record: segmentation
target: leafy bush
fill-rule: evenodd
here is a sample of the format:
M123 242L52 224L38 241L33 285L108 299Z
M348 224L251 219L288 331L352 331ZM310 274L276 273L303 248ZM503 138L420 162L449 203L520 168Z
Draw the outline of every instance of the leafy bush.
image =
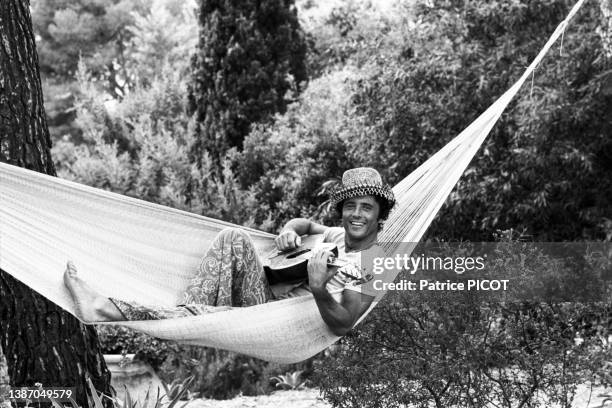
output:
M59 141L52 150L60 176L93 186L177 207L184 205L177 196L186 183L191 169L186 157L186 147L189 142L184 136L187 132L188 122L184 117L166 118L167 114L181 112L181 84L176 76L170 75L164 79L154 80L150 88L136 90L113 108L106 107L104 99L82 66L80 73L81 88L83 95L78 102L77 125L82 129L84 144L75 144L70 138Z
M78 140L81 130L74 126L75 112L73 108L75 96L79 92L75 77L80 59L87 65L92 75L106 94L119 98L129 93L133 81L138 82L137 73L133 71L134 66L126 62L138 57L139 37L141 33L130 28L141 26L140 22L149 12L148 2L116 0L101 0L96 2L76 0L64 0L58 1L38 0L32 2L32 19L35 32L45 98L45 106L52 140L58 140L67 133ZM184 31L186 27L197 27L193 18L193 24L176 24L177 29L171 31L171 35ZM176 0L154 0L152 13L157 13L160 3L169 5ZM150 58L148 64L156 65Z
M277 116L273 125L258 126L245 138L243 151L231 158L242 188L248 188L253 200L249 211L255 215L255 223L264 226L269 230L276 230L289 219L300 216L310 216L319 214L321 219L329 221L329 214L321 211L320 206L325 203L327 197L320 195L322 185L333 177L338 177L347 169L353 167L354 160L347 154L346 139L364 130L358 118L351 114L350 99L350 86L356 80L353 70L347 69L326 75L312 81L296 103L289 106L287 113Z
M612 197L610 144L605 135L610 134L609 107L612 102L606 73L610 69L612 61L606 54L597 29L608 23L595 3L586 4L569 26L564 37L562 57L553 51L535 72L533 91L526 86L496 127L430 230L431 236L480 240L489 240L494 229L523 228L541 240L602 239L609 235L608 197ZM568 1L556 0L534 3L501 0L493 2L445 2L432 7L429 2L417 2L414 28L399 33L412 48L412 53L403 54L400 47L386 58L372 57L362 70L370 74L359 85L354 96L357 114L364 116L371 129L367 136L354 140L350 154L364 164L377 164L382 156L388 165L385 175L393 182L402 178L456 135L482 112L514 82L568 11Z
M491 405L513 407L557 405L570 408L577 385L587 381L594 381L612 356L612 352L607 339L612 334L611 305L602 303L485 302L467 292L430 292L412 291L408 294L399 291L390 293L353 334L344 338L339 351L329 363L315 368L315 380L333 406L351 407L364 406L383 407L408 405L418 407L479 407ZM513 263L488 261L487 265L506 276L519 276L529 269L532 284L538 284L543 279L552 282L553 277L568 276L575 272L571 265L563 265L540 252L524 249L519 254L500 244L500 261L520 255L524 261Z
M255 395L268 394L276 389L273 378L287 372L295 372L300 371L305 379L312 375L314 362L326 357L322 354L297 364L279 364L266 362L261 360L227 351L197 347L181 346L179 350L173 352L159 370L159 375L163 380L187 378L193 376L195 380L190 390L205 398L226 399L232 398L239 394L246 395Z
M127 328L118 326L109 326L103 325L97 327L98 336L100 343L102 353L107 354L135 354L135 358L151 365L154 370L158 370L171 353L177 350L179 346L173 342L161 340Z
M77 75L79 90L75 103L76 118L75 123L81 137L75 138L67 135L56 142L52 152L60 177L161 204L239 223L249 223L250 215L242 204L249 201L249 193L239 189L228 166L221 175L213 175L214 168L208 154L203 155L198 166L193 166L188 156L195 142L193 124L185 113L189 56L195 44L193 35L195 16L189 17L187 6L167 0L155 1L149 14L134 14L134 24L127 27L132 35L130 45L134 50L124 61L133 80L131 90L120 99L111 99L84 61L79 65ZM164 25L181 26L181 30L163 30ZM155 51L161 43L166 47L163 55Z
M377 17L368 6L359 7L349 1L313 32L317 55L335 55L343 43L352 50L327 65L344 67L313 80L300 98L271 124L257 126L244 141L244 148L231 165L242 186L258 205L252 208L256 224L274 230L292 216L313 216L326 223L333 222L320 192L348 167L363 165L377 167L392 184L402 179L468 125L513 83L568 11L568 2L553 0L538 5L501 0L494 3L448 2L436 8L419 1L413 6L395 5L396 16ZM586 5L567 30L561 58L552 53L535 72L533 93L526 87L500 121L432 225L429 234L436 237L490 240L495 229L522 228L540 240L609 239L612 225L606 212L612 192L608 141L610 93L607 76L611 61L605 50L606 14L594 4ZM338 31L340 26L346 27L344 36Z
M106 354L135 354L135 358L150 364L164 383L182 382L192 377L189 387L189 392L208 398L225 399L232 398L239 394L248 395L268 394L276 389L274 378L282 376L287 372L300 373L297 377L302 385L305 379L312 375L314 361L325 358L325 353L297 364L277 364L222 350L180 345L174 342L160 340L124 327L103 325L97 327L102 352Z
M352 0L335 1L329 13L321 14L321 8L309 8L307 3L300 8L300 16L302 26L310 39L309 68L311 78L317 78L327 73L337 70L341 70L347 66L362 67L370 61L373 57L381 61L400 52L407 55L412 53L410 42L402 35L412 23L413 15L412 7L405 2L392 2L380 4L376 2L364 2Z

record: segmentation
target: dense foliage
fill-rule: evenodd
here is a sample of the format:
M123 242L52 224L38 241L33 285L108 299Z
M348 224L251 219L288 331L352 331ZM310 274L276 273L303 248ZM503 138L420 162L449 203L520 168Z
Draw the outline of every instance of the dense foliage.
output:
M181 208L184 199L175 196L189 180L191 167L187 159L190 143L189 121L184 112L187 73L190 55L195 45L196 24L194 10L189 8L185 3L171 0L157 0L145 14L132 14L133 24L125 27L131 34L130 46L134 49L124 60L125 65L131 67L133 85L129 93L120 99L109 98L106 88L95 75L95 70L83 60L77 67L75 78L78 90L72 109L77 115L72 125L79 130L80 138L65 134L55 142L53 151L60 175L90 185ZM163 29L169 25L182 27L176 30ZM159 52L161 46L165 53Z
M197 140L193 148L194 161L199 164L202 155L207 151L218 163L229 147L241 147L244 137L248 134L251 124L268 120L275 112L284 112L288 102L286 92L297 90L301 82L306 80L305 55L306 45L292 0L265 0L254 2L227 0L202 0L199 15L201 29L198 47L193 60L193 75L189 95L189 111L195 115Z
M69 134L77 144L81 142L82 129L75 123L76 114L75 105L81 93L77 79L79 60L85 65L91 78L99 89L101 98L107 101L120 100L135 88L148 83L163 72L161 65L173 60L178 65L176 69L182 70L184 75L197 35L194 1L156 0L150 2L113 0L92 2L74 0L61 2L42 0L33 0L32 5L33 21L38 35L37 40L45 97L45 104L52 138L57 139ZM174 26L173 31L165 28L170 25Z
M78 180L128 194L268 230L275 230L291 217L316 215L325 222L333 222L322 193L347 168L357 165L374 165L394 184L462 130L518 77L522 70L567 11L568 2L553 1L543 4L501 3L497 6L451 3L433 8L421 2L414 8L397 6L392 15L379 15L366 6L349 5L334 12L329 19L309 24L312 43L311 65L328 67L271 123L254 124L241 149L229 151L219 175L213 152L196 155L199 166L193 167L187 157L198 149L201 134L184 114L187 52L183 42L164 40L168 54L178 56L170 61L145 52L131 54L125 64L143 69L142 80L124 99L109 101L89 67L81 77L81 96L75 105L80 118L74 123L87 141L87 157L69 148L62 161L79 164L69 171ZM610 140L610 62L605 18L595 3L586 6L567 29L561 57L553 51L535 73L533 87L526 87L502 118L432 226L430 236L488 240L496 229L516 228L540 239L609 239L611 232ZM137 26L129 29L139 50L155 49ZM102 134L100 145L92 135L94 129ZM138 154L141 145L157 152ZM144 143L138 139L158 138L156 143ZM167 32L151 38L175 35ZM166 23L181 25L176 18Z
M316 358L295 364L275 364L227 351L180 345L174 342L160 340L124 327L104 326L97 326L101 347L104 354L135 354L134 358L149 364L156 372L161 380L169 384L176 380L194 377L189 391L201 397L224 399L232 398L239 394L246 395L268 394L276 389L272 378L290 373L300 373L299 379L306 379L312 375L314 362L325 357L325 352Z
M594 385L610 386L607 362L612 356L612 304L589 301L597 290L609 298L612 286L591 288L586 293L587 303L565 302L544 302L544 292L549 291L551 295L570 294L578 288L570 283L578 277L582 283L610 267L609 255L586 260L581 270L545 253L531 243L512 241L516 237L509 233L502 237L492 258L487 259L488 273L511 280L510 285L517 286L517 276L526 294L530 288L539 288L531 300L500 302L500 297L492 292L444 291L392 291L386 295L385 302L374 310L364 324L343 340L333 360L317 367L317 381L329 401L339 407L391 407L400 406L429 407L474 407L495 406L508 408L521 407L571 407L578 385L589 381ZM448 248L442 248L446 257L453 252ZM471 253L468 244L463 255Z
M134 11L145 12L148 7L145 2L139 2L120 0L106 0L93 2L85 0L64 0L60 1L36 0L32 2L33 21L37 35L41 71L45 76L67 80L73 79L79 59L83 59L88 66L94 71L96 76L108 80L109 91L121 92L122 82L126 80L123 67L119 65L127 52L125 45L131 35L127 27L132 24Z
M526 87L493 131L482 152L468 170L430 232L433 236L489 240L494 229L523 228L540 240L603 239L609 232L612 159L609 137L612 123L612 95L609 90L610 59L606 58L601 37L596 31L603 21L597 3L588 4L570 25L564 38L562 56L552 52L536 71L532 88ZM422 23L415 31L411 42L415 56L407 60L399 58L379 65L372 78L358 91L359 109L374 126L374 132L360 142L361 157L381 156L387 159L391 169L387 176L397 181L459 132L514 82L568 11L569 2L555 1L521 3L506 1L479 3L457 1L429 7L424 3L416 9Z
M376 166L393 185L460 132L516 80L572 5L569 0L421 1L395 4L385 13L370 4L347 0L323 18L304 19L305 35L301 34L289 2L271 1L236 6L233 2L204 2L212 12L200 14L201 33L198 41L196 16L174 0L158 0L145 11L135 8L125 21L123 46L131 50L120 58L129 92L112 92L99 66L84 53L81 64L75 63L74 99L68 99L65 111L74 112L76 120L62 121L72 129L56 136L54 155L60 175L83 183L273 232L291 218L304 215L332 225L335 221L325 195L345 169L361 165ZM496 230L516 229L535 240L612 240L612 28L612 4L606 0L588 2L566 29L562 44L557 45L534 73L533 84L524 88L502 117L430 228L428 237L456 240L492 240ZM389 299L368 317L362 329L341 342L336 359L320 367L321 381L332 403L349 406L386 393L389 404L399 402L477 405L491 396L507 402L532 401L533 392L544 391L561 406L571 399L574 384L590 372L605 378L601 363L611 355L604 336L609 312L605 305L496 305L473 307L446 297L438 299ZM216 396L267 391L266 376L282 373L281 369L234 355L185 349L164 354L163 368L178 375L198 372L200 386ZM298 95L294 92L305 78L303 63L306 37L310 45L307 56L311 77ZM556 272L556 266L544 257L534 257L540 271ZM283 22L281 31L260 24L272 14ZM537 391L518 388L524 374ZM513 359L520 371L501 369ZM314 8L306 1L301 10L305 16ZM190 359L206 359L207 364L189 364ZM60 94L49 87L48 100ZM142 350L150 350L148 340L142 340ZM581 329L585 322L600 329ZM191 66L190 54L197 51Z
M75 79L79 58L85 62L94 76L109 94L115 97L125 94L130 85L128 69L123 62L130 51L128 45L132 36L127 27L135 21L132 12L143 12L147 9L146 2L117 0L92 1L68 0L57 1L43 0L32 0L33 25L37 35L37 48L45 97L45 104L51 135L56 138L66 133L79 137L80 131L73 123L76 114L72 109L78 89Z
M336 360L319 369L319 383L334 406L455 406L478 407L493 403L506 407L531 406L570 406L576 385L587 380L606 382L606 361L610 359L610 305L580 304L473 304L446 292L439 296L388 295L384 304L375 309L355 335L345 338ZM562 55L551 54L535 73L533 89L526 88L506 113L430 229L428 237L454 239L490 240L496 230L517 227L540 240L610 239L611 155L609 136L612 119L610 83L609 20L597 4L590 3L565 32ZM390 166L382 170L395 182L416 167L459 132L512 84L567 12L569 1L527 2L501 1L482 3L458 2L421 2L414 9L417 26L402 33L396 26L394 34L405 38L396 53L380 53L368 61L356 60L369 78L357 83L352 94L354 113L368 124L368 131L355 135L346 145L349 157L359 157L358 163L377 166L382 157ZM563 267L544 257L535 256L533 270L540 274L576 273L570 266ZM523 270L505 272L513 277Z
M474 3L448 2L439 4L419 3L414 10L403 10L403 14L416 13L414 25L382 19L371 24L380 29L368 37L361 34L361 43L352 41L351 60L358 68L357 80L330 90L344 101L335 109L341 143L327 151L340 152L348 158L347 165L356 164L378 166L392 183L399 181L469 124L514 82L568 11L568 2L550 1L524 4L519 2ZM610 61L603 46L609 32L598 28L605 22L596 3L587 5L567 29L561 57L553 51L537 70L532 88L526 87L495 128L476 160L469 168L429 232L433 237L489 240L496 229L518 228L542 240L609 239L612 187L610 135L612 95L610 91ZM296 137L304 126L310 126L308 106L323 103L322 97L299 105L297 112L291 110L283 117L290 120L279 138L279 121L265 130L253 131L245 141L245 156L240 159L250 178L269 168L268 174L255 185L258 198L270 193L269 185L285 185L279 172L291 178L291 172L281 168L294 165L295 159L270 166L262 158L300 150L322 134L316 129L307 137ZM298 205L307 210L318 203L317 187L301 191L305 200ZM276 201L274 208L295 208L293 187L283 192L290 200ZM304 172L289 185L298 184L313 173ZM322 154L317 150L300 160L305 163ZM361 12L351 20L367 17L367 13ZM328 178L337 177L338 173L328 172ZM379 45L375 53L371 52L372 44ZM284 218L282 209L274 219ZM278 139L285 147L280 152Z

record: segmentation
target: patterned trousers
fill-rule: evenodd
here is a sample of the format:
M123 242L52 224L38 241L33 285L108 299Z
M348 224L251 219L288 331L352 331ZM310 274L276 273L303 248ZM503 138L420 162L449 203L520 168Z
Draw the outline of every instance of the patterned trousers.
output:
M125 320L154 320L188 316L211 312L218 310L210 306L236 306L241 307L264 303L274 299L261 262L257 254L252 240L246 232L237 228L226 228L219 233L202 259L198 268L197 272L184 293L183 304L175 307L149 307L140 305L134 302L127 302L116 299L110 298L124 316Z

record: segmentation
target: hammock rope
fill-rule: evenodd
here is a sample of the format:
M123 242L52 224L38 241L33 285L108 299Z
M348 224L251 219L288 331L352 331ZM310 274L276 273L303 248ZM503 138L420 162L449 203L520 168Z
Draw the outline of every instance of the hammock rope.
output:
M81 277L104 295L148 305L175 305L209 244L219 231L232 224L97 189L5 164L0 162L0 268L71 313L75 314L74 304L61 279L67 260L72 259L78 267ZM121 322L119 324L165 339L229 350L280 363L293 363L310 357L337 341L322 319L313 298L309 295L248 307L176 319ZM418 242L506 107L548 51L585 0L580 0L557 28L538 55L516 83L459 135L393 188L398 203L379 238L388 254L393 254L400 242ZM258 246L271 241L273 235L246 228ZM375 302L360 320L375 307Z

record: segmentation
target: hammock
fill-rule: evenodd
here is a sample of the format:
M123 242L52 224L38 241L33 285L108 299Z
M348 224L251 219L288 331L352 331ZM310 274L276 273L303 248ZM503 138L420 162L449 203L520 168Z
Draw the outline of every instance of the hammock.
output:
M223 228L232 224L97 189L5 164L0 162L0 268L74 315L74 304L62 280L67 259L72 259L78 267L80 276L103 295L148 305L175 305L213 237ZM311 357L337 340L321 318L312 295L183 318L151 321L134 321L115 323L164 339L175 340L182 343L220 348L279 363L293 363ZM568 22L582 4L582 0L575 5L519 80L465 130L393 188L398 203L379 238L388 254L392 254L399 242L418 242L486 137L509 103L552 45L562 33ZM269 242L273 235L246 228L258 246ZM375 301L361 319L375 306Z

